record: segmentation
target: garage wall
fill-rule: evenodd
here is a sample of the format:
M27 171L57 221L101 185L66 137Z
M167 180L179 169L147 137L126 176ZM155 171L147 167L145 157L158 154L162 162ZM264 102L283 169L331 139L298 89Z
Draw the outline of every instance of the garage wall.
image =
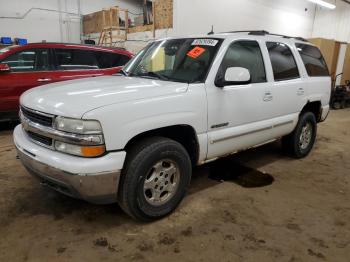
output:
M315 18L315 23L313 33L313 37L320 37L330 39L334 39L338 41L350 42L350 5L340 0L337 0L336 3L337 7L335 10L331 10L319 7L318 6Z
M80 43L80 18L76 14L78 14L78 0L10 0L0 0L0 36L6 36L27 38L31 42L37 42L43 40L57 42L69 42ZM128 9L135 14L143 12L140 0L80 0L81 10L82 14L86 14L97 11L110 6L118 6ZM32 10L24 19L18 19L22 16L32 7L35 7L47 9L67 11L73 14L59 14L55 12L51 12L43 10ZM2 17L17 17L17 19L1 18Z
M315 5L305 0L214 0L174 0L174 32L178 35L183 34L206 33L210 31L212 25L214 25L214 31L217 32L237 30L266 30L275 33L293 35L306 37L310 37L312 33Z

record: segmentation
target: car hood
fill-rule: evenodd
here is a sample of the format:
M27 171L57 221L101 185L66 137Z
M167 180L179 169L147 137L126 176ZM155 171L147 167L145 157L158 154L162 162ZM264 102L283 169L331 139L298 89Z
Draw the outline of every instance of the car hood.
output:
M61 82L46 85L29 90L22 95L20 101L23 106L39 111L51 114L75 118L81 118L87 112L97 108L113 104L120 103L176 94L186 92L188 87L188 83L181 83L151 79L136 77L128 77L116 75L112 76L106 76Z

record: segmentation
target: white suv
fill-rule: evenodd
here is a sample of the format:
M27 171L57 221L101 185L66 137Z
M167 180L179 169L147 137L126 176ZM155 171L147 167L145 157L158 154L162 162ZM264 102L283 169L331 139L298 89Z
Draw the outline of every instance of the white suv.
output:
M329 111L331 81L326 64L319 50L303 39L268 34L264 31L250 31L164 39L150 43L127 64L121 74L52 84L30 90L21 96L21 124L14 130L14 141L23 165L44 184L62 193L96 203L118 202L124 210L134 218L149 221L166 215L176 208L184 196L191 179L192 165L199 165L226 155L267 143L282 138L283 145L290 155L299 158L306 156L312 148L316 137L317 122L325 120Z

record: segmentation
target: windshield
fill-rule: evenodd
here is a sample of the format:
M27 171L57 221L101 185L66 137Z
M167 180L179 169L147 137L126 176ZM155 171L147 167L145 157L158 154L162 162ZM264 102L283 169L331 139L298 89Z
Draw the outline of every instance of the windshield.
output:
M154 42L148 45L142 50L131 60L128 63L123 70L127 75L131 76L151 78L157 78L163 80L192 83L197 82L204 82L213 60L223 40L207 38L185 38L183 39L169 39L167 40Z

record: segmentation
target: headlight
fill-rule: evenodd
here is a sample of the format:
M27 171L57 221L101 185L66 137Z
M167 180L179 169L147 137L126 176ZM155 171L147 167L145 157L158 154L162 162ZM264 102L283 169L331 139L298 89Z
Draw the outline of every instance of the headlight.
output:
M69 154L86 157L95 157L103 155L105 152L105 148L103 136L102 132L102 128L99 122L95 120L86 120L76 119L61 117L56 117L54 127L58 130L66 132L60 137L56 139L54 146L57 151L63 152Z
M56 117L55 120L55 128L61 131L78 134L101 134L102 130L101 126L99 122L95 120L87 120L75 119L60 117Z
M58 151L63 152L69 154L86 157L95 157L100 156L105 153L105 147L104 145L96 146L83 146L65 143L60 141L55 141L55 149Z

